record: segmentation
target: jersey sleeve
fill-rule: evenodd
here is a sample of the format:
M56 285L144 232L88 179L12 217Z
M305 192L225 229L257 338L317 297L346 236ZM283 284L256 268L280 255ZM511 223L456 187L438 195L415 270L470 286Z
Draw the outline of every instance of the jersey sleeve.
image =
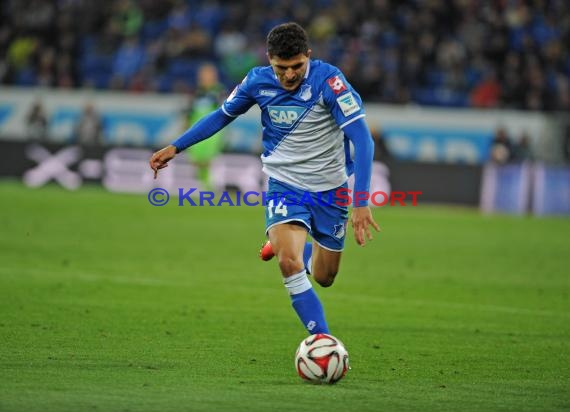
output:
M333 117L341 129L356 120L365 116L362 101L360 96L352 87L340 71L336 71L326 78L323 88L323 98L325 103L329 108Z
M237 85L223 103L221 107L223 112L228 116L235 117L245 113L256 103L255 99L253 98L254 94L251 91L251 85L253 81L254 74L252 69L247 75L240 84Z

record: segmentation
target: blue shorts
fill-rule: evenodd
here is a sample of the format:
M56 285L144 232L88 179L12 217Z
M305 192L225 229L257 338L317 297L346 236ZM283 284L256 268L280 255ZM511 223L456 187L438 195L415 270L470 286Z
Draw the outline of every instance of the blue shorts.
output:
M267 193L265 199L266 235L270 228L281 223L295 222L304 225L314 240L323 248L333 251L342 251L344 247L344 242L348 217L348 207L339 204L346 203L346 199L339 199L337 195L337 189L348 188L346 183L337 188L322 192L308 192L294 187L274 179L270 177Z

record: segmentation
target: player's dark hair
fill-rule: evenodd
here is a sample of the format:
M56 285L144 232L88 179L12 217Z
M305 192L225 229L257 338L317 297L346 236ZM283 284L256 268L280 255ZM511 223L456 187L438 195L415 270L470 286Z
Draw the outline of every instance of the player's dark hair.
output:
M284 59L289 59L299 54L307 54L309 49L308 42L308 37L306 32L299 24L292 22L287 22L274 27L269 33L267 37L267 51L270 56L275 56Z

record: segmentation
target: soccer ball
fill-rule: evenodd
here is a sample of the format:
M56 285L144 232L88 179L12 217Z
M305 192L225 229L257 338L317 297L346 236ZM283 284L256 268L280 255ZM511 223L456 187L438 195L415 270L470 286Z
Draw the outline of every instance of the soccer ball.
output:
M295 359L296 370L300 377L314 383L327 383L331 384L337 382L345 376L349 368L349 362L348 353L341 341L333 336L328 334L321 333L309 336L301 342L296 352Z

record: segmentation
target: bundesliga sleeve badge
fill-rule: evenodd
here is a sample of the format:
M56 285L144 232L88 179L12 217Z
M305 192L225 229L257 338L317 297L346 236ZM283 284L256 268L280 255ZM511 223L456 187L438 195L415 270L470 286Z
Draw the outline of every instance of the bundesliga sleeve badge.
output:
M346 87L342 79L338 76L336 76L331 78L327 79L327 82L330 88L332 89L335 94L338 94L348 89Z
M345 117L347 117L359 111L360 107L358 103L351 92L347 92L349 93L344 94L336 99L336 100L342 111Z

